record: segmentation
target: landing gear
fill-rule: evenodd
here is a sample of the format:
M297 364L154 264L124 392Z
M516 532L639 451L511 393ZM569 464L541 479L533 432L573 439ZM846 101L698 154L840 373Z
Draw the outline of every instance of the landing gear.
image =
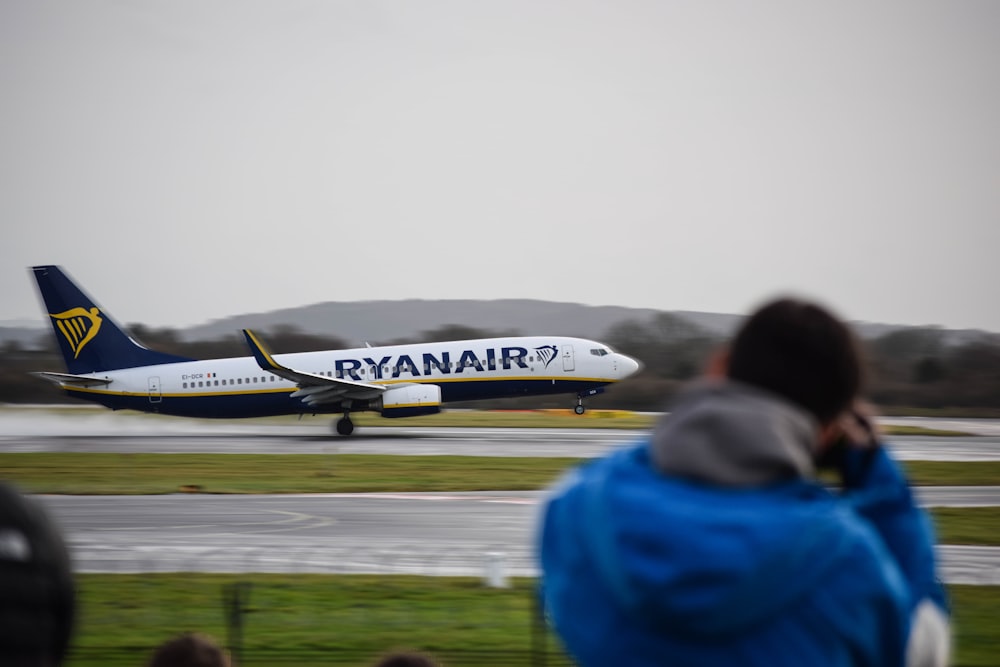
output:
M348 436L352 434L354 429L354 425L347 413L343 417L336 422L336 432L342 436Z
M586 410L583 404L584 397L590 397L604 392L604 387L593 387L577 394L577 405L573 408L576 415L583 415Z

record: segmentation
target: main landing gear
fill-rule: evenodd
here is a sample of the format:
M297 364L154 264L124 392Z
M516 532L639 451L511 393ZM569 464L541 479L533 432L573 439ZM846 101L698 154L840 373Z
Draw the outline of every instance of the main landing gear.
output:
M583 400L582 396L578 396L578 400L577 404L574 408L575 414L579 415L583 415L586 409L583 404Z
M348 436L352 434L354 429L354 425L348 413L345 413L343 417L336 422L335 427L337 433L342 436Z

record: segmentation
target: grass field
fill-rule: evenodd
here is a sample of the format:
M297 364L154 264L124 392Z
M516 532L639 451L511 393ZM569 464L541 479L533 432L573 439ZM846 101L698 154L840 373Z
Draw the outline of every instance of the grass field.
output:
M932 508L931 512L937 532L938 541L944 544L990 546L1000 546L1000 507L969 507L967 508Z
M334 665L366 665L383 650L396 647L428 651L443 660L448 667L567 664L553 637L543 630L536 617L533 579L516 579L508 589L485 589L477 579L385 576L156 574L152 575L81 575L80 630L71 667L140 665L153 646L177 632L191 629L206 632L225 642L229 634L223 593L241 581L243 596L243 665L315 667ZM950 590L955 610L956 665L969 667L995 665L1000 643L995 620L1000 617L1000 587L952 586Z
M457 491L542 489L556 479L560 473L583 460L570 458L534 458L459 456L413 456L334 454L257 455L253 454L119 454L97 453L1 453L0 458L0 478L10 479L29 492L64 494L151 494L172 493L184 490L211 493L312 493L382 491ZM1000 485L1000 461L970 462L904 462L910 480L917 485Z

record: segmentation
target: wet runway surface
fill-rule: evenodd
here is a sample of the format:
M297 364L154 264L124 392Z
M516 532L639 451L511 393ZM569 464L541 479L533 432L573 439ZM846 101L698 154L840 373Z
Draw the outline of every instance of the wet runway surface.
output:
M257 421L227 422L198 421L129 413L83 410L76 414L0 410L0 452L42 452L328 454L345 453L370 454L541 457L595 457L643 438L649 432L612 429L441 428L406 426L361 427L349 438L331 435L328 418L309 418L277 424ZM943 460L966 461L1000 460L1000 420L956 420L894 419L893 423L963 431L982 435L966 437L892 436L887 441L896 456L903 460Z
M219 496L211 495L39 497L63 528L73 552L76 569L86 572L144 572L167 571L251 572L386 573L483 576L488 563L500 558L507 575L536 575L532 549L542 492L488 492L484 493L409 493ZM943 546L941 550L943 576L951 583L1000 584L1000 548ZM924 504L958 506L1000 503L1000 490L993 488L954 488L920 489L919 496Z

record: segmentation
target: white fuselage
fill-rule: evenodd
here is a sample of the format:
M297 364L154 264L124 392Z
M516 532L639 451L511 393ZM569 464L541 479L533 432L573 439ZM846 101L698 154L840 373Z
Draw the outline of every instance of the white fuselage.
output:
M428 384L439 385L443 402L541 394L578 392L582 394L626 378L638 369L637 361L612 351L601 343L579 338L541 336L537 337L513 337L362 348L274 355L274 360L299 372L375 385ZM90 387L64 386L72 394L118 409L130 409L200 417L235 417L312 412L340 412L341 406L315 409L290 396L298 389L296 383L261 368L253 357L178 362L88 374L96 379L108 380L107 385ZM356 405L353 409L366 409L365 405Z

